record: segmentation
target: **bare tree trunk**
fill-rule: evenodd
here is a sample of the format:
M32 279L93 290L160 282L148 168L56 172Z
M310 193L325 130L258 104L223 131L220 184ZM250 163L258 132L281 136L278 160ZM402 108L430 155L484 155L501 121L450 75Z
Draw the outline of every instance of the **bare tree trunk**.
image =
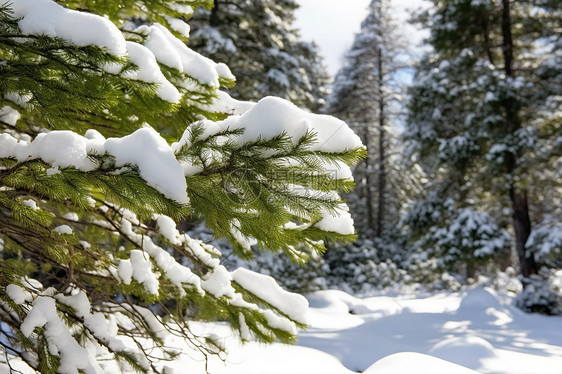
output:
M378 67L378 91L379 95L378 100L379 138L378 151L379 155L378 170L378 209L377 216L376 237L382 237L384 230L384 218L386 211L386 201L385 197L386 193L386 171L385 167L386 159L385 130L384 126L385 122L385 105L383 87L383 77L382 49L379 47L377 51Z
M526 277L537 272L537 266L532 253L527 253L525 244L531 233L531 224L529 214L527 191L518 189L515 185L514 176L517 163L517 155L513 153L509 153L506 158L506 165L508 176L510 179L510 197L512 205L513 215L513 223L515 234L515 243L520 265L521 274ZM511 30L510 0L502 0L502 30L503 38L502 47L505 65L504 69L506 76L512 78L515 76L513 68L513 42ZM510 97L503 101L503 106L505 111L506 127L511 134L518 130L521 126L518 114L519 108L519 104L515 98Z

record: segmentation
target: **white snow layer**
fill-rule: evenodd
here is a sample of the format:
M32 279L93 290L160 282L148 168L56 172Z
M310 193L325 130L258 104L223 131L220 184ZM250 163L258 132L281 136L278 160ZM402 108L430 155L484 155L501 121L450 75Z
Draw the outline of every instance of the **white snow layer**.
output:
M254 272L244 268L239 268L232 272L232 280L239 284L245 289L267 302L284 313L289 317L294 320L302 323L306 323L306 312L308 308L308 301L301 295L288 292L281 288L272 277Z
M49 350L51 354L59 355L60 359L60 366L57 371L62 374L73 374L77 373L81 370L88 374L103 373L94 356L96 352L90 352L86 349L80 346L72 336L70 330L57 314L57 309L53 298L46 296L39 296L33 303L33 307L21 325L21 331L26 337L30 337L36 327L43 327Z
M203 139L209 136L228 129L232 130L244 129L244 133L236 139L241 144L258 139L269 139L283 133L287 134L295 143L308 132L316 134L316 142L310 146L310 150L320 150L328 152L341 152L358 148L363 146L359 137L350 129L346 123L332 116L316 114L304 111L288 101L277 97L267 97L262 99L255 105L235 101L229 97L222 96L219 102L216 106L230 107L234 113L244 112L238 115L232 115L221 122L203 121L204 128ZM190 135L189 127L179 141L172 146L175 151L188 142ZM220 101L225 101L222 105Z
M9 106L5 106L1 108L0 109L0 121L1 121L11 126L15 126L17 122L21 117L21 114L16 110Z
M123 166L127 164L137 165L139 169L140 175L148 184L172 199L185 204L189 202L186 191L187 187L182 167L176 159L172 150L166 141L153 129L149 127L137 130L133 134L120 138L110 138L105 143L105 150L116 158L116 166Z
M314 225L324 231L333 232L343 235L353 235L355 231L354 226L354 222L349 211L348 205L341 203L336 208L336 212L331 212L324 210L322 219Z
M219 76L228 79L234 79L234 77L226 65L222 64L218 64L211 60L190 49L185 43L177 38L167 29L159 24L154 24L150 26L141 26L137 31L149 35L144 46L152 51L157 60L163 64L176 69L194 78L201 83L214 87L219 87Z
M445 292L430 294L383 294L366 298L357 298L340 291L321 291L308 295L310 306L308 316L309 328L301 332L298 345L291 346L278 343L267 345L250 341L242 345L226 323L190 322L190 331L199 336L212 336L227 348L227 356L204 358L201 353L180 338L167 340L166 345L181 353L177 360L159 363L158 368L171 374L211 372L215 374L279 374L296 373L353 374L359 372L374 374L526 374L561 373L562 361L562 318L523 313L507 303L508 294L494 295L485 289L479 288L459 293ZM106 361L103 368L107 372L115 372L118 364L112 361ZM149 322L156 330L163 329L157 318L152 317ZM464 299L475 308L463 310L459 306ZM510 323L498 325L497 321L511 315ZM239 314L240 326L248 326L245 318ZM243 335L249 340L249 331L243 327ZM150 317L147 311L142 309L143 316ZM490 302L476 308L480 302Z
M78 46L98 46L106 49L110 53L117 56L124 56L126 52L125 40L117 27L108 19L89 13L76 11L65 8L50 0L17 0L10 3L14 14L14 18L20 19L18 23L22 33L29 35L45 35L62 38Z
M158 86L157 91L157 95L164 100L173 103L178 103L181 99L181 95L176 87L165 78L159 67L155 56L149 48L134 42L126 41L127 53L131 61L138 66L138 69L133 71L128 71L123 73L123 77L129 79L138 80L150 83L156 83Z
M65 130L39 134L31 143L22 141L18 141L10 135L5 133L0 134L0 157L10 157L15 159L20 162L38 158L50 164L55 168L62 168L72 166L82 171L89 171L94 170L97 166L95 162L88 158L88 153L104 153L99 151L103 148L103 145L96 141L89 140L71 131Z
M240 115L246 112L250 109L256 104L255 102L243 101L237 100L233 98L224 91L217 91L217 97L206 109L212 112L217 112L226 113L231 115L235 114Z
M217 298L226 297L232 305L257 310L264 314L270 326L288 331L295 334L297 333L295 324L283 316L279 315L267 310L262 310L256 305L244 301L241 294L237 293L231 282L235 281L241 286L279 310L283 314L296 321L305 323L305 315L308 303L304 297L284 291L272 278L244 269L239 269L231 273L206 251L203 247L203 243L192 239L185 234L180 234L176 228L173 220L166 216L162 215L156 217L158 232L169 240L173 245L185 245L187 250L211 269L202 279L192 273L190 269L180 264L167 252L148 237L135 233L129 219L123 219L121 223L121 231L142 250L133 250L130 254L130 260L120 260L116 274L123 283L128 284L134 279L143 285L151 294L157 294L159 286L157 276L153 271L151 259L162 269L162 273L178 288L181 294L185 294L184 286L192 286L201 293L207 292Z
M158 280L155 274L152 270L152 263L149 259L149 256L140 250L132 250L130 254L130 260L132 272L132 277L140 283L144 285L145 289L150 293L156 295L158 294L159 284ZM120 269L120 274L121 276L122 269Z
M26 302L30 302L32 300L32 296L30 292L19 286L14 284L9 284L6 288L5 290L7 295L17 304L22 304Z
M143 249L131 251L130 260L124 260L120 261L118 271L118 276L125 284L129 284L132 278L143 284L148 292L154 294L158 294L159 283L156 275L152 270L152 264L149 258L152 258L157 265L162 269L166 277L179 289L182 294L186 292L182 289L186 285L190 285L202 293L200 278L196 275L188 268L180 264L167 252L162 248L158 246L148 237L134 232L130 220L123 219L121 225L121 231L131 240ZM187 235L184 235L185 240L187 240Z
M114 320L107 319L102 313L96 312L92 312L90 303L86 294L80 290L76 290L72 295L68 296L60 294L55 296L56 300L74 309L76 315L84 320L85 327L98 339L107 343L110 349L117 351L125 349L125 345L119 340L114 337L118 332L118 327Z
M22 201L22 203L26 206L32 209L33 210L39 210L39 208L34 200L30 199L27 199Z
M240 117L232 116L223 121L222 128L228 127L232 129L245 128L244 134L238 139L242 143L259 138L268 139L284 132L290 136L295 143L308 131L316 134L316 143L311 146L311 150L321 150L329 152L339 152L363 146L360 139L343 121L331 116L315 114L304 111L288 101L277 97L265 97Z
M167 340L165 344L181 353L177 360L161 363L159 368L171 374L211 372L215 374L276 374L299 373L348 374L360 372L372 374L469 374L484 373L507 374L526 374L561 373L562 361L562 317L524 313L509 304L510 294L492 292L488 289L477 288L458 293L448 292L421 295L417 293L392 295L388 293L366 298L357 298L340 291L321 291L308 295L310 306L307 317L310 328L301 332L298 345L292 346L276 343L269 345L253 342L241 345L229 326L223 323L190 322L190 331L199 336L213 336L224 344L228 352L227 358L210 356L208 361L194 348L181 339ZM59 322L48 305L36 301L37 310L24 321L24 333L28 333L36 326L45 326L51 335ZM86 315L86 302L76 295L68 302ZM116 372L117 362L106 361L102 372ZM153 317L148 321L156 331L163 328L157 318ZM66 335L57 336L55 348L59 347ZM15 367L26 373L31 372L23 363ZM247 326L244 317L239 315L240 325ZM146 310L139 308L138 312L151 318ZM9 369L0 363L0 373ZM249 338L249 331L244 328L243 336ZM110 324L101 331L111 331ZM52 326L45 321L55 320Z
M182 95L174 85L164 78L157 62L175 68L200 82L202 84L217 88L219 87L219 77L235 79L226 64L218 64L187 47L184 42L175 37L171 32L161 25L141 26L137 31L149 34L145 46L132 42L126 41L121 32L112 22L102 16L68 9L50 0L18 0L10 4L23 34L30 35L44 35L61 38L76 46L97 46L103 48L110 54L121 57L128 57L140 68L136 71L126 73L124 77L157 84L157 95L168 102L177 103L181 100ZM169 18L170 26L183 35L189 35L189 26L181 20ZM109 73L118 74L122 67L118 64L103 67ZM12 123L14 119L4 113L0 114Z
M394 374L405 373L426 374L479 374L477 372L461 366L432 356L413 352L402 352L387 356L378 361L362 373L369 374Z
M133 134L120 138L110 138L106 140L98 134L92 132L86 133L90 138L81 136L71 131L55 131L40 134L30 143L18 140L6 133L0 134L0 157L13 158L20 162L35 159L40 159L56 168L73 167L81 171L86 172L95 170L99 165L87 156L91 154L103 155L107 153L115 157L117 167L128 165L137 166L141 177L152 187L156 189L169 198L184 204L189 202L186 190L187 186L182 168L169 145L154 129L148 127L137 130Z
M166 15L166 19L172 29L177 32L181 35L186 38L189 38L190 34L190 27L187 23L180 19L167 16Z
M163 215L159 215L156 219L157 228L158 232L166 238L171 243L175 245L181 245L180 234L176 227L176 222L168 216Z
M73 231L71 227L67 225L62 225L55 227L54 231L59 234L69 234L69 235L73 233Z

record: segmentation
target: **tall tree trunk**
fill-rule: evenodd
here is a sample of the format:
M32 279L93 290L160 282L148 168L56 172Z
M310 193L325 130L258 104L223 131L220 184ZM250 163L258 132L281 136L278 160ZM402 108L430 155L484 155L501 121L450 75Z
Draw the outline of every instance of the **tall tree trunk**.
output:
M512 205L513 215L513 223L515 234L515 243L520 265L521 274L526 277L537 272L537 266L532 253L527 253L525 244L531 233L531 224L529 214L527 191L518 189L515 185L514 177L517 164L517 155L513 153L509 153L506 158L506 165L508 176L510 180L510 197ZM510 0L502 0L502 36L503 34L502 48L504 59L504 70L507 78L514 78L515 74L513 68L513 42L511 30ZM515 98L510 97L503 101L507 131L513 135L521 126L518 114L519 108L519 104Z
M371 168L372 162L370 144L370 123L364 123L365 129L364 145L366 146L367 154L365 160L365 196L367 223L366 231L372 232L374 225L373 199L372 195L372 191Z
M482 26L482 30L484 38L484 43L486 51L486 54L490 63L494 66L495 66L493 53L492 52L492 47L489 35L490 30L489 23L489 18L488 11L486 10L482 18L481 17Z
M214 3L214 5L211 11L209 22L210 26L217 26L221 23L220 22L218 15L219 9L219 5L220 1L219 0L215 0Z
M378 209L377 216L376 237L380 238L383 234L384 228L384 216L386 212L386 171L385 167L386 159L385 131L384 127L385 121L385 105L383 87L383 75L382 50L380 46L377 51L378 67L378 98L379 140L378 149L379 153L378 172Z
M513 223L514 227L517 252L519 259L521 274L526 277L537 272L537 266L532 252L527 253L525 244L531 232L531 223L529 217L527 191L517 191L513 186L510 191L513 213Z

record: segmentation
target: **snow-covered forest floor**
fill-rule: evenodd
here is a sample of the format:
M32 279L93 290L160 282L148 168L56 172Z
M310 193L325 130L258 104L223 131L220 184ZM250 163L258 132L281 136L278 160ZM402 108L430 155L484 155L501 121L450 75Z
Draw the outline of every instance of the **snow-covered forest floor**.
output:
M386 293L366 298L357 298L340 291L320 291L309 295L309 328L299 334L298 346L276 344L269 346L255 343L239 344L227 326L219 324L199 324L197 329L220 337L230 351L224 363L216 358L211 360L208 367L210 373L251 374L321 373L326 374L347 374L358 372L377 374L426 373L462 374L475 372L501 374L562 374L562 318L524 313L511 305L512 299L506 294L499 294L488 288L478 287L457 292L442 292L424 295L393 295ZM175 374L204 372L204 364L193 354L188 354L171 367Z
M207 370L214 374L275 374L300 373L347 374L358 372L377 374L426 373L462 374L475 372L501 374L562 374L562 318L524 313L511 305L511 296L499 294L488 288L478 287L457 292L441 292L419 296L384 293L374 297L357 298L343 292L333 290L317 292L307 296L310 303L309 316L309 328L299 334L299 342L295 347L275 343L271 346L255 343L239 344L227 325L211 323L198 324L197 328L206 334L219 336L230 352L224 362L212 357ZM196 354L185 351L184 358L171 365L172 373L203 373L205 364Z
M457 292L447 291L428 293L392 294L384 291L375 296L359 298L337 290L318 291L307 296L310 306L308 313L309 329L300 332L298 344L293 346L276 343L269 345L252 342L242 344L227 324L194 322L192 326L193 332L215 338L228 349L226 356L211 356L206 363L203 356L183 341L168 341L168 346L177 348L181 358L173 362L161 362L169 374L199 373L224 374L298 374L302 373L349 374L360 372L374 374L468 374L472 373L517 374L562 374L562 317L524 313L512 305L512 296L480 285ZM115 362L111 358L101 365L106 373L115 372ZM8 373L8 367L0 365L0 373ZM27 369L15 366L25 373Z

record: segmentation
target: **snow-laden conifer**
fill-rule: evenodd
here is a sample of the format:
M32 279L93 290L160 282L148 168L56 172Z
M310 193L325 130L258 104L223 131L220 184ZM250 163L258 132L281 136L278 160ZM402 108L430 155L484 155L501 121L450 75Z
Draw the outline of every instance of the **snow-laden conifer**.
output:
M362 139L367 149L367 157L353 169L353 175L358 187L347 196L354 216L359 237L359 245L346 248L338 248L325 256L336 286L345 279L354 289L361 289L365 276L371 281L377 278L368 274L377 272L372 268L376 262L400 255L399 234L397 228L400 218L400 210L410 194L418 190L420 174L414 168L406 169L402 159L402 154L397 127L400 122L404 84L399 75L408 64L408 54L411 47L400 33L401 29L392 15L392 3L386 0L374 0L369 3L368 13L361 25L361 30L356 35L352 46L346 54L345 63L336 76L332 93L328 99L327 111L348 123ZM360 276L360 269L366 273Z
M308 113L283 100L270 97L254 103L236 101L218 89L235 84L229 68L192 51L184 42L192 7L211 4L199 1L135 1L115 2L19 0L0 6L0 320L0 344L9 362L20 360L39 373L101 373L116 360L122 371L163 372L162 360L172 359L179 354L167 345L173 337L186 340L202 354L219 353L223 348L209 336L200 336L190 328L190 319L228 321L244 340L294 342L297 328L305 326L305 298L285 292L271 279L246 270L229 271L221 264L221 250L178 231L176 223L194 213L203 215L216 236L230 240L239 255L248 255L251 245L283 252L299 262L325 249L326 240L349 241L354 237L353 221L337 192L351 188L351 180L333 176L336 169L347 175L349 167L365 153L359 139L342 120Z
M539 269L529 243L536 245L542 235L532 235L534 227L547 226L555 210L543 197L552 195L555 201L560 192L557 179L548 177L560 156L560 149L556 147L560 126L559 101L560 65L553 64L560 59L560 6L559 2L537 1L522 2L461 0L457 1L439 1L422 17L431 30L430 42L433 48L419 67L411 92L410 114L406 131L409 155L418 160L432 181L425 199L429 203L437 196L441 201L437 204L443 217L447 216L444 202L449 199L458 213L449 216L454 219L466 208L488 213L498 228L510 225L521 271L525 277ZM439 220L426 220L425 235L431 236L445 225L452 225Z
M299 6L295 0L274 1L270 0L240 0L234 1L216 0L211 11L200 8L195 12L192 22L193 28L191 44L195 50L218 61L226 62L238 79L237 85L228 91L236 99L257 100L263 96L272 95L284 98L300 106L316 112L323 107L330 80L315 44L302 41L294 25L295 11Z

